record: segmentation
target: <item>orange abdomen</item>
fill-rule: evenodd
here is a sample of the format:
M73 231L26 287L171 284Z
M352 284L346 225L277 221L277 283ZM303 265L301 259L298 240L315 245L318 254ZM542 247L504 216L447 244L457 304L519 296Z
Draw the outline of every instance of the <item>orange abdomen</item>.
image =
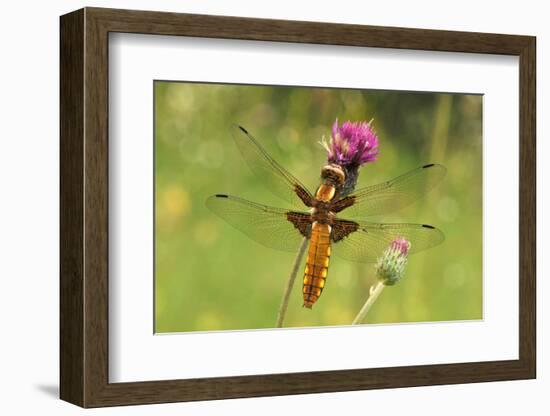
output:
M304 302L303 306L310 309L320 296L324 288L328 270L331 251L330 238L331 230L331 226L327 224L322 224L315 222L312 224L311 237L305 269L303 283L303 296Z

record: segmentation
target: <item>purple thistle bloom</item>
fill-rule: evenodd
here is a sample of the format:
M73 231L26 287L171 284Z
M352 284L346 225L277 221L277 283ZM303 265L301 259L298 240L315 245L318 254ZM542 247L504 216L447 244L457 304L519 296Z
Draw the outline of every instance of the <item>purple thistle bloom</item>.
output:
M379 152L378 147L378 138L371 126L371 122L356 122L346 121L340 127L337 118L332 127L332 134L328 143L323 139L322 144L328 153L328 161L345 167L358 167L366 163L375 161Z

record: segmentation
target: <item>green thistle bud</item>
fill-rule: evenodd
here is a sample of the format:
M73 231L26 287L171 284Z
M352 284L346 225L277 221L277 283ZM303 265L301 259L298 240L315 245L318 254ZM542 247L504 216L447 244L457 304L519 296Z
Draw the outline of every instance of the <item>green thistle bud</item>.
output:
M402 237L398 237L393 240L389 246L378 260L376 267L377 277L385 286L395 285L403 277L406 264L407 264L407 256L411 245L409 241Z

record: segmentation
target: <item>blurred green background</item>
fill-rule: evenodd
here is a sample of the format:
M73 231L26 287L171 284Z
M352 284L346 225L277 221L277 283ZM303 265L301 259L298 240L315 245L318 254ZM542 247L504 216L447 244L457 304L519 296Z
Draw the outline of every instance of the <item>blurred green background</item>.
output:
M155 203L156 207L155 332L171 332L267 328L274 327L280 301L295 255L271 250L251 240L209 211L204 203L208 196L218 193L228 193L272 206L286 207L285 202L268 192L247 167L231 138L231 124L241 124L261 142L270 154L312 190L318 185L320 169L326 160L326 153L318 143L323 135L328 138L333 120L371 120L379 138L380 155L377 161L362 167L358 187L385 181L426 163L442 163L449 169L444 182L417 203L395 214L370 219L388 222L406 221L432 224L444 230L447 239L442 245L410 257L404 279L395 286L386 288L367 316L366 323L386 323L482 319L482 96L476 95L286 87L205 84L155 81ZM373 264L357 264L333 257L323 295L310 311L302 307L301 291L302 265L291 298L285 326L349 325L367 298L370 286L376 282Z

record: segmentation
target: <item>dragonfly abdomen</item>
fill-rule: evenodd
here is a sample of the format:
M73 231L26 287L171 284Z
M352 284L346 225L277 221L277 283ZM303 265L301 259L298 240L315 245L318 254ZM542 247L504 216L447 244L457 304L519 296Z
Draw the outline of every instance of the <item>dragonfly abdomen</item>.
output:
M303 306L307 308L311 308L321 295L323 290L328 272L331 251L330 240L331 226L327 224L323 224L315 221L312 225L310 242L304 274L303 285L303 296L304 302Z

